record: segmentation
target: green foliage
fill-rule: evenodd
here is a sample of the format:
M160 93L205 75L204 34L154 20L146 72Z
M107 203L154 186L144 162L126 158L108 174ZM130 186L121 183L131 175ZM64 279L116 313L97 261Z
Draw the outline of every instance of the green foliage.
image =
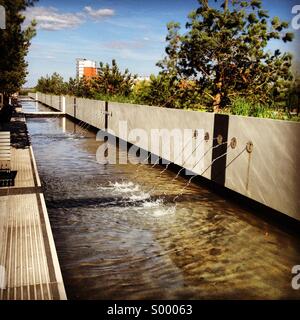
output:
M259 103L251 101L251 99L243 98L237 98L233 100L232 104L228 110L230 114L244 116L256 117L263 118L267 118L281 120L300 121L300 117L296 114L292 114L287 110L285 111L281 109L277 110L266 105Z
M292 34L284 32L288 25L277 17L269 18L268 12L262 9L262 1L258 0L252 1L244 1L234 0L229 7L229 0L216 1L220 6L210 6L211 1L199 0L200 7L190 14L187 25L188 31L181 39L181 46L178 58L179 73L186 77L195 79L200 89L206 92L210 91L213 107L216 112L227 104L237 94L246 96L252 94L259 95L262 100L270 102L272 98L269 94L279 81L292 79L290 70L292 57L288 54L281 54L278 50L273 53L267 52L266 47L271 39L280 39L286 42L292 40Z
M67 87L63 79L58 73L54 73L53 75L49 77L48 74L45 78L43 77L40 78L36 87L36 90L41 92L48 93L54 93L57 95L67 94Z
M230 113L234 115L250 116L259 117L268 117L271 115L270 114L266 105L263 105L259 103L254 103L245 98L236 98L232 103L230 110Z
M112 60L112 65L100 63L100 67L98 72L98 76L91 81L92 90L94 93L98 93L106 95L110 95L114 96L116 95L128 97L131 94L135 79L138 77L129 73L128 68L122 73L119 68L115 60Z
M0 41L1 45L0 56L0 92L4 94L6 97L18 91L25 82L27 71L26 72L27 64L25 59L29 49L30 41L35 34L35 28L36 24L34 20L26 30L22 29L22 24L26 18L21 14L28 6L32 6L36 0L0 0L0 5L4 6L6 10L6 30L0 30Z
M295 78L294 81L289 84L289 88L288 86L286 97L287 95L287 107L289 111L295 113L295 111L298 115L300 112L300 78Z
M140 103L170 108L188 109L204 109L203 102L203 96L199 94L195 86L195 83L190 81L184 80L178 80L174 78L169 77L168 74L161 73L157 76L151 75L150 81L145 81L141 83L136 85L134 89L134 99L136 103Z
M92 98L94 97L94 93L92 90L92 88L90 80L89 80L84 77L80 79L78 79L70 78L68 83L65 84L66 90L66 94L79 97L88 98ZM56 94L55 92L52 93Z
M22 96L26 96L30 93L34 93L35 91L35 89L22 89L20 90L19 91L19 95Z
M116 102L123 103L127 103L134 104L138 103L134 96L132 94L128 96L118 95L111 95L107 94L107 95L98 93L93 96L93 99L104 101Z
M151 105L155 105L167 107L171 107L172 105L172 101L173 97L172 92L174 90L174 86L172 86L170 82L171 80L168 78L161 75L156 76L152 75L151 75L149 84L146 88L145 92L143 94L143 98L144 102L149 104Z
M151 76L149 85L145 89L145 93L143 93L143 101L151 105L157 105L170 108L183 108L204 109L203 104L204 100L202 95L195 84L195 81L190 80L189 78L182 75L179 68L179 61L183 37L179 34L180 28L180 23L171 22L167 25L168 33L166 38L167 44L166 51L167 55L164 59L158 62L156 65L162 69L158 76Z
M152 105L170 108L190 109L220 112L230 112L238 115L267 117L279 119L298 119L299 109L299 82L294 81L291 73L292 57L290 53L281 53L278 49L273 52L267 51L268 42L275 39L285 42L293 41L293 34L287 31L289 24L278 17L270 17L268 11L263 9L261 0L250 0L246 1L236 0L199 0L199 7L190 13L185 33L181 34L181 28L179 23L171 22L167 25L166 50L166 56L156 64L161 70L157 76L152 75L149 81L136 82L136 77L127 70L122 73L114 59L111 65L101 63L97 77L90 79L70 79L68 83L64 83L61 77L56 74L50 77L40 79L37 89L41 91L57 94L67 94L83 97L104 100Z
M68 94L80 97L97 99L109 97L117 99L122 99L122 97L130 97L136 76L131 74L126 69L124 73L120 71L115 60L113 60L112 65L100 63L99 71L97 76L91 79L84 78L78 79L70 78L68 82L64 82L63 78L57 73L55 73L51 76L41 77L38 81L36 88L37 91L58 95Z
M40 92L58 95L71 95L80 97L105 100L107 99L117 101L132 101L131 94L136 76L132 76L126 69L124 73L120 72L116 62L113 60L111 68L108 64L104 65L100 63L99 73L97 77L90 79L84 78L78 79L70 78L68 82L64 82L63 78L58 73L54 73L53 75L40 78L35 89Z

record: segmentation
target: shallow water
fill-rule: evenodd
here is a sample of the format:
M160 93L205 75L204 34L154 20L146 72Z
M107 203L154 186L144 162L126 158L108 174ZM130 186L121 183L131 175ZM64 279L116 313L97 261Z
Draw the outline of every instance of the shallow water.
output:
M300 298L300 292L291 289L292 267L300 262L300 238L287 233L243 208L199 186L191 185L175 205L172 200L187 182L181 178L171 183L174 173L167 171L159 178L161 167L140 166L136 175L137 165L102 165L96 162L96 152L101 143L96 141L94 133L84 129L67 119L28 119L28 126L40 174L67 293L69 299L197 299L206 298L271 299ZM23 108L28 111L45 110L44 106L30 102L23 102ZM120 154L127 150L119 150Z

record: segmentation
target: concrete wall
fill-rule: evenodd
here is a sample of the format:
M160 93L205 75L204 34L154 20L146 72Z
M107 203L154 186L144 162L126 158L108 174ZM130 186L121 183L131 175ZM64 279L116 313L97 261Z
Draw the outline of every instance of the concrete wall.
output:
M65 97L66 105L66 113L71 116L74 117L75 114L73 113L75 112L74 105L74 97L68 96Z
M60 96L54 96L53 94L51 104L53 108L57 109L61 111L61 103L62 97Z
M93 126L100 129L105 129L105 102L97 100L92 100L80 98L76 98L76 118L83 121L88 123Z
M235 136L238 140L238 144L243 147L250 139L253 143L253 152L250 154L244 151L239 156L240 148L231 151L227 157L226 180L225 186L246 196L300 220L300 199L299 195L300 185L299 173L300 157L300 123L276 120L234 116L230 116L229 127L229 136Z
M174 129L179 129L184 136L184 129L199 130L206 132L212 132L214 115L210 113L188 111L147 106L143 105L135 105L116 103L108 103L109 121L109 129L114 131L118 137L124 139L119 131L119 121L127 121L129 131L140 128L146 131L148 136L148 144L143 141L135 141L132 139L127 139L132 143L140 147L175 163L181 166L183 163L185 168L191 170L194 164L188 156L197 146L202 147L203 151L206 155L201 163L192 170L198 174L204 172L203 167L206 168L210 165L212 156L211 141L199 143L190 146L189 150L185 148L187 155L185 158L181 157L174 152L173 143L171 139L171 152L169 158L162 149L162 144L157 150L157 144L151 138L151 129L166 129L170 132ZM210 168L202 175L207 178L210 178ZM167 134L162 133L162 140L168 139ZM183 149L189 141L185 141L181 149Z
M108 129L113 131L117 136L165 158L161 148L153 150L152 145L129 137L124 137L119 129L120 121L126 121L128 131L140 128L145 131L149 141L151 141L150 129L177 129L181 130L188 129L197 130L209 133L209 140L202 143L205 156L201 167L196 167L193 171L226 187L294 218L300 220L300 199L299 195L300 183L298 172L300 161L300 123L247 117L214 115L210 113L170 109L149 106L114 103L108 103ZM101 129L105 129L105 103L101 101L82 99L76 98L76 105L74 109L74 97L66 97L66 113ZM57 108L57 99L50 96L38 93L38 100ZM166 159L182 166L182 159L177 159L171 151L170 157ZM216 140L220 133L223 137L224 147L218 149ZM254 147L251 153L246 150L246 146L250 141ZM232 138L236 138L236 145L234 149L229 146ZM184 164L185 169L193 169L189 164ZM162 139L167 138L162 135Z
M33 99L36 99L36 93L30 93L32 92L28 93L28 96Z

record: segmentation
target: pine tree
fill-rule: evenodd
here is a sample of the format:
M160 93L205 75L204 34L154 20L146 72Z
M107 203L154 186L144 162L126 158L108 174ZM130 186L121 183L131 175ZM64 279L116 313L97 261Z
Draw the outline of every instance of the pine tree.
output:
M96 93L107 95L121 95L126 97L130 95L134 82L138 75L132 75L127 68L124 72L121 72L114 58L111 65L100 62L100 67L98 71L98 74L96 78L91 80L92 90Z
M161 68L162 70L160 73L174 79L179 77L178 71L179 71L178 65L179 61L179 57L181 45L180 24L175 22L171 22L167 24L168 35L167 33L166 41L168 44L165 51L166 51L167 56L162 60L157 63L157 66Z
M35 34L35 28L36 24L34 20L26 29L21 28L25 18L22 13L28 6L32 6L36 0L0 0L0 4L6 9L6 29L0 31L0 93L4 93L4 100L6 104L10 95L18 91L25 82L27 74L26 68L28 67L25 59L29 49L30 41Z
M172 108L188 108L192 106L194 108L201 108L202 100L203 100L200 95L194 82L190 80L180 72L179 64L180 60L180 54L182 42L182 37L180 34L180 24L175 22L169 22L167 26L168 33L166 37L167 46L165 51L167 55L162 60L157 63L157 66L162 69L157 77L152 75L150 79L150 83L147 89L147 95L144 95L145 102L154 105Z
M217 112L222 106L226 105L231 98L241 95L255 95L265 102L270 98L269 93L278 83L293 78L290 72L292 57L288 52L283 54L278 50L272 53L268 52L266 48L270 40L275 39L287 42L293 40L293 34L285 31L288 27L288 23L280 20L278 17L270 18L268 12L262 8L262 0L245 1L237 0L225 0L219 1L199 0L199 8L190 13L187 25L188 32L181 39L182 43L179 55L179 72L183 75L194 79L202 92L211 98L213 111ZM216 2L213 7L212 2Z
M37 85L35 89L40 92L53 94L58 95L62 95L67 93L68 85L68 84L64 82L64 80L62 76L55 72L49 78L48 74L46 77L41 77L38 81Z

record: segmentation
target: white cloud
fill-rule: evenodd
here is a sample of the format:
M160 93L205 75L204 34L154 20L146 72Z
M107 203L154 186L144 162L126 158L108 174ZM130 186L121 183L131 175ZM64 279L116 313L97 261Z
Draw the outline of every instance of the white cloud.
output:
M103 18L110 17L115 15L115 11L112 9L94 9L90 6L86 6L82 12L72 13L67 13L61 12L57 9L53 7L32 7L28 8L25 12L26 20L24 24L26 27L34 18L37 22L37 28L50 31L54 31L66 29L70 29L75 28L86 22L88 16L95 20L99 20Z
M121 41L117 40L119 41L111 41L104 44L104 48L105 47L109 49L123 49L130 48L137 49L145 47L143 46L145 45L140 42L136 41Z
M98 20L106 17L110 17L115 15L115 11L112 9L105 8L103 9L93 9L92 7L88 6L87 5L84 9L84 12L88 14L91 17L96 20Z
M64 29L75 28L80 25L84 22L84 16L80 13L61 13L55 8L51 7L45 8L47 7L31 7L26 10L25 14L26 18L25 25L29 23L31 20L35 19L37 22L37 28L50 31L55 31Z

